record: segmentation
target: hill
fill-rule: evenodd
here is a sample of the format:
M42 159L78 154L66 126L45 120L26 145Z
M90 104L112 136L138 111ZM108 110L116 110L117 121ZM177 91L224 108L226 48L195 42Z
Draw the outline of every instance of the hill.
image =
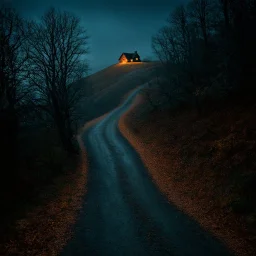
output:
M84 96L80 101L77 109L77 113L79 121L79 126L83 125L86 122L102 115L108 112L119 105L125 95L136 87L147 83L155 77L155 71L159 66L159 62L143 62L141 63L115 64L98 72L78 81L73 85L76 90L80 90Z

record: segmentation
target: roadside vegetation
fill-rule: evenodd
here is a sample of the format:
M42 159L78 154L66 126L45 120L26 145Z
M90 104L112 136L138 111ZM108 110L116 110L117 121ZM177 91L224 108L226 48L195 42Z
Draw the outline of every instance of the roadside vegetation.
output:
M61 12L52 8L45 12L41 19L37 21L28 21L23 18L12 8L8 8L3 5L0 9L0 131L1 137L0 152L1 172L0 191L2 212L0 240L3 251L7 241L13 239L12 235L17 233L17 220L26 219L27 214L42 205L46 205L51 200L61 200L61 193L63 187L72 186L74 197L67 199L68 206L72 200L76 201L76 194L81 195L78 186L72 184L78 182L85 184L84 177L79 181L75 178L80 172L79 146L75 139L78 116L76 110L76 106L84 96L79 89L72 87L73 83L85 75L88 69L88 64L84 59L88 52L88 37L85 29L81 27L80 20L71 13ZM48 234L39 224L35 222L29 232L23 231L32 236L36 225L41 233L41 239L37 234L35 239L43 241L42 237ZM41 213L31 219L40 218L49 229L48 222L53 218L60 218L60 215L52 216ZM21 253L23 249L17 247L16 253ZM29 227L30 220L23 222ZM68 211L77 204L67 207ZM36 242L31 240L32 244L36 247ZM67 177L73 177L72 183ZM30 255L28 251L21 255ZM51 232L52 237L57 233ZM63 180L62 184L56 180ZM2 256L7 252L0 252ZM75 207L71 212L75 213ZM20 236L25 239L25 235ZM17 246L13 244L13 249Z
M256 198L256 168L255 164L256 150L255 116L256 48L256 35L252 31L256 24L256 1L202 0L193 0L186 5L180 6L170 14L164 27L157 32L152 39L152 47L162 64L161 68L156 69L156 80L148 84L148 88L143 91L143 101L120 120L120 129L141 155L142 159L148 168L155 182L166 195L183 210L192 216L205 227L226 242L229 247L235 251L237 255L256 255L256 210L255 206Z

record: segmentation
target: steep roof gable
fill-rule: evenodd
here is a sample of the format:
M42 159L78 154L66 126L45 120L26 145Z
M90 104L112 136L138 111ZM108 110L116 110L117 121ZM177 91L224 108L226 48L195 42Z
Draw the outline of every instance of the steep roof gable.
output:
M137 52L131 53L124 53L126 52L122 53L120 57L119 56L119 61L121 58L123 54L128 60L136 58L140 58L140 57Z

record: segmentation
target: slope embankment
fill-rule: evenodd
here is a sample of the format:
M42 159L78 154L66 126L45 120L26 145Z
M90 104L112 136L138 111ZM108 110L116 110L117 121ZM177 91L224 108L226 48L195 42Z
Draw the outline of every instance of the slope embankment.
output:
M175 115L170 115L170 112L160 111L153 112L145 118L139 114L145 105L142 100L138 100L120 119L119 126L121 132L136 150L149 171L152 178L160 189L168 198L172 202L216 236L225 242L230 249L234 251L236 255L251 256L256 255L256 239L255 224L256 216L253 210L249 211L245 206L253 208L256 203L245 201L249 198L254 199L255 185L242 183L243 179L252 181L255 176L255 167L254 163L256 144L254 129L255 125L254 110L255 106L241 106L232 104L219 111L213 111L204 117L200 117L192 110L180 112ZM240 187L249 193L249 197L242 193Z

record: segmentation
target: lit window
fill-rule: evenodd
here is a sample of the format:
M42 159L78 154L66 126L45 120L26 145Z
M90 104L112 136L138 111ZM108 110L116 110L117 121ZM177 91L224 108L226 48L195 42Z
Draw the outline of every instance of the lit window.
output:
M131 59L131 62L133 62L133 59Z
M135 59L138 60L138 58Z

